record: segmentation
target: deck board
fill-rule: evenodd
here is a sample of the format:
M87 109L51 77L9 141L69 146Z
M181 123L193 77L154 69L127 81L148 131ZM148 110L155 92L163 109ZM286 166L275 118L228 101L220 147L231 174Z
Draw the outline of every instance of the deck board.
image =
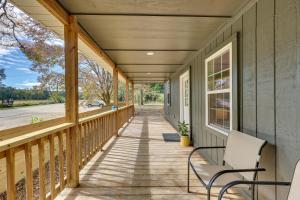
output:
M191 186L192 193L186 193L187 177L187 157L193 147L182 148L178 142L165 142L161 133L176 133L176 131L164 118L161 109L153 108L145 108L137 110L137 114L134 118L121 132L119 137L115 139L106 147L104 152L99 152L80 172L80 186L76 188L66 188L56 199L79 199L87 200L92 199L115 200L121 199L128 200L152 199L193 200L206 199L206 191L200 184L195 175L191 176ZM201 163L207 163L200 155L195 155L194 161ZM229 194L227 199L242 199L236 194ZM213 192L215 197L217 190Z

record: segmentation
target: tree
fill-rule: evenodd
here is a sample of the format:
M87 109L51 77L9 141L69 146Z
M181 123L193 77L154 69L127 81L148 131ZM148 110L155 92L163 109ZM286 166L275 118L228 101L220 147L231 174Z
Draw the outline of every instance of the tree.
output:
M112 76L109 72L102 68L99 64L92 60L88 58L84 55L80 53L79 56L79 86L82 88L85 99L89 101L93 101L99 99L100 99L105 102L106 105L109 105L111 103L111 99L113 87L112 82Z
M17 36L17 26L18 24L16 20L16 15L14 11L14 6L11 4L6 1L8 0L0 0L0 39L1 37L0 44L1 46L10 47L14 46L18 46L23 47L18 37Z
M5 69L0 69L0 86L1 88L4 84L2 82L6 77L5 73Z
M16 13L16 8L11 4L7 3L7 0L0 0L0 34L1 38L0 42L0 46L10 46L19 47L22 51L33 63L31 70L39 73L38 80L41 83L39 87L40 89L49 91L52 98L57 99L58 94L64 89L64 48L63 41L54 33L30 17L20 11ZM100 99L104 101L107 105L110 103L112 92L112 78L111 74L103 69L95 62L79 52L80 76L79 84L83 91L84 97L89 101ZM18 36L21 36L26 39L21 40ZM57 70L57 68L61 68L63 70Z
M64 69L64 54L63 41L59 39L57 35L49 30L41 24L37 22L27 15L20 11L6 0L0 0L0 46L7 47L18 47L27 57L27 58L33 62L31 70L37 72L39 75L38 79L40 83L40 89L46 89L50 92L54 90L57 94L57 89L64 89L64 73L57 69L58 68Z

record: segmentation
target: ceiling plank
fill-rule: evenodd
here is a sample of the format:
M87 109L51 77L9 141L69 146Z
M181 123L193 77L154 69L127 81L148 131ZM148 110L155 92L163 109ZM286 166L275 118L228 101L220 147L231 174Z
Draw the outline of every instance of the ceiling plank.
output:
M113 68L115 67L115 66L114 62L110 59L108 55L105 53L104 52L89 35L80 25L79 28L79 38L84 42L92 49L102 58Z

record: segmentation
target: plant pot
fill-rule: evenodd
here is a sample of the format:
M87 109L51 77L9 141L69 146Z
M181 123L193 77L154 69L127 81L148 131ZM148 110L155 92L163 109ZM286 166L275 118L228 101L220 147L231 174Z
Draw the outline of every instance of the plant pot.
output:
M190 145L190 141L189 136L181 136L180 141L180 143L182 147L186 147Z

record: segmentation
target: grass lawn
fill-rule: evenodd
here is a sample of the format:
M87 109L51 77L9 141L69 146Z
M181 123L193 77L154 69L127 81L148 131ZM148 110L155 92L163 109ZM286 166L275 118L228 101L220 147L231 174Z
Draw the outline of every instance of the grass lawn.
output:
M0 101L0 109L3 109L15 107L22 107L26 106L41 105L51 104L54 103L53 101L49 100L15 100L12 107L3 106Z

